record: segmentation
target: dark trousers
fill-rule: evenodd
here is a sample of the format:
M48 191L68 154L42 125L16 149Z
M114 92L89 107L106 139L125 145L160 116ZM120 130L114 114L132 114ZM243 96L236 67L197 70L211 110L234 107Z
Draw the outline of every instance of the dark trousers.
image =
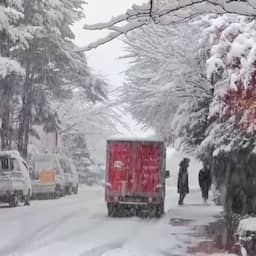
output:
M181 205L183 204L184 199L186 195L186 193L180 193L178 204Z
M209 188L207 187L203 187L205 188L201 188L202 196L202 197L204 200L208 200L209 194Z

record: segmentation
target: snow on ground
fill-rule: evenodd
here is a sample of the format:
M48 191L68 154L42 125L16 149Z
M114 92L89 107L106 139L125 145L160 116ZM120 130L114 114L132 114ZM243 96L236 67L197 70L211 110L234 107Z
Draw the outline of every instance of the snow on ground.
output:
M21 206L15 209L7 208L0 209L0 256L42 256L46 255L59 256L159 256L185 256L187 247L195 245L200 239L194 237L192 227L196 224L201 224L209 222L213 217L219 213L220 208L215 206L208 206L201 203L199 191L193 190L187 198L183 207L178 207L177 204L178 197L174 188L169 188L166 203L167 212L165 216L159 220L155 219L141 219L136 217L126 218L110 218L106 216L106 208L103 200L104 196L104 190L100 187L83 187L80 191L79 195L67 197L53 201L33 201L30 207L25 207ZM177 219L194 220L185 226L178 226L170 222L171 219Z
M47 255L52 256L186 256L192 254L187 252L187 248L195 246L203 239L194 235L194 226L206 224L216 216L222 209L213 205L206 205L202 203L199 189L192 188L190 193L185 199L185 205L181 207L177 206L178 196L175 186L168 186L167 190L166 207L166 214L160 219L141 219L136 217L120 218L108 218L104 198L104 189L99 186L97 187L81 187L79 194L66 197L58 200L38 201L32 201L30 207L7 208L3 207L0 210L0 256L43 256ZM174 168L174 162L170 155L169 159ZM173 153L176 159L178 153ZM174 181L169 184L176 184Z
M238 256L234 254L223 253L225 254L221 253L215 253L210 255L211 256ZM207 255L202 253L195 255L198 256L209 256L207 253Z

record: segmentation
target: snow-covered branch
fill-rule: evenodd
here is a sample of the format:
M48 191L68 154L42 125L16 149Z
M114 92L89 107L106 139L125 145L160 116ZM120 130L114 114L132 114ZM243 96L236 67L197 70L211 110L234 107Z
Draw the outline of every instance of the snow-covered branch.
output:
M118 37L145 25L151 22L154 22L160 24L170 24L170 23L188 19L188 18L205 13L219 13L217 14L232 13L247 16L255 16L256 12L256 0L234 1L236 0L176 0L174 1L152 0L147 3L140 5L134 5L123 14L112 18L107 22L90 25L85 25L83 29L90 30L102 30L107 29L111 31L107 36L96 41L80 49L80 51L88 51L99 46L107 43Z
M12 59L5 57L1 57L0 55L0 79L4 79L5 77L9 75L14 74L18 76L23 76L25 75L25 71L24 70L21 66L16 60L12 60Z
M81 49L78 50L81 51L88 51L92 49L96 48L117 38L122 35L127 33L130 31L143 26L147 23L146 19L144 22L134 22L131 28L131 24L127 24L127 25L123 27L119 27L115 26L109 28L115 32L112 32L107 36L92 43Z

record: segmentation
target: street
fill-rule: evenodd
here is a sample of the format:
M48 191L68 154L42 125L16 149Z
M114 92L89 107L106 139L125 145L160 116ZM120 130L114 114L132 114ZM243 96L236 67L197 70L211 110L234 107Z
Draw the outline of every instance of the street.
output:
M192 190L186 199L183 207L177 207L177 193L174 187L167 188L166 209L166 215L160 219L141 219L136 217L124 218L108 218L104 198L104 189L98 186L96 187L81 187L78 196L74 195L56 200L40 201L32 201L30 207L21 206L15 209L7 208L3 205L0 211L0 256L41 256L45 255L62 256L141 256L185 256L187 248L195 245L201 240L193 236L193 226L207 224L216 215L220 212L220 208L213 205L210 206L202 204L199 190ZM179 225L174 223L184 223L184 225Z

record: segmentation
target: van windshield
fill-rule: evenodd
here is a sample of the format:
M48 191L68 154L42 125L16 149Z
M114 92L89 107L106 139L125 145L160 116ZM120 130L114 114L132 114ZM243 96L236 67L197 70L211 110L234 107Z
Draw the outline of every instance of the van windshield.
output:
M8 158L4 157L6 158L0 158L0 172L1 172L18 171L19 169L17 160L13 158Z

